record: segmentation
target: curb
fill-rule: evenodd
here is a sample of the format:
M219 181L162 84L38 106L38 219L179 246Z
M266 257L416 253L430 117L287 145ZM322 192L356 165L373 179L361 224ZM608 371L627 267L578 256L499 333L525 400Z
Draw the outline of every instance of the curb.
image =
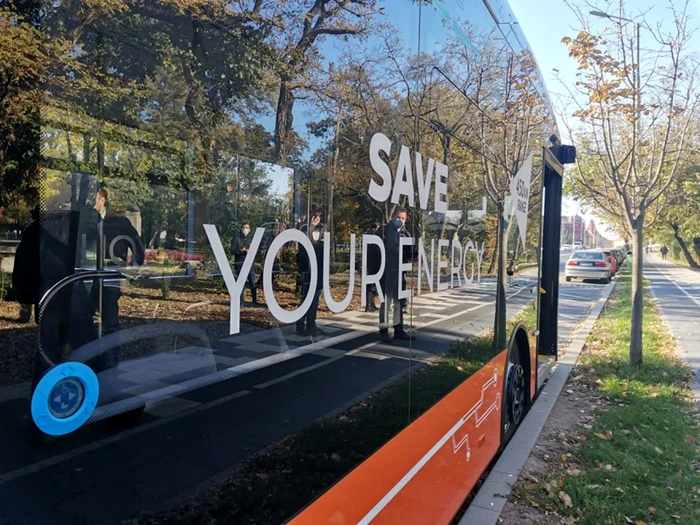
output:
M545 384L544 388L481 487L459 523L459 525L496 525L521 471L533 448L583 348L592 329L601 313L615 286L616 282L609 283L588 316L576 333L565 354L558 362L553 373Z

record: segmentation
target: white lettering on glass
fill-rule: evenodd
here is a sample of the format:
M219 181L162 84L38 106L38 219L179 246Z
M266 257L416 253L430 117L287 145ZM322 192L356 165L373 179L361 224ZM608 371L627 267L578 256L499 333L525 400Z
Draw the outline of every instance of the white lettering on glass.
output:
M263 273L263 285L266 303L272 315L281 322L291 324L302 318L311 306L317 285L318 277L318 266L313 246L309 237L299 230L290 229L282 232L273 240L266 254ZM273 269L277 253L285 243L299 242L299 249L305 249L309 260L310 279L309 292L303 302L297 309L289 311L282 308L276 300L272 284ZM241 272L244 276L248 273ZM328 273L328 267L324 270Z
M233 275L226 253L222 245L216 226L209 224L205 224L204 229L209 241L229 294L230 296L230 334L232 335L240 333L240 302L239 298L243 290L248 275L252 267L257 252L261 243L265 228L257 228L237 279Z
M371 138L369 155L372 168L382 179L382 185L378 184L373 178L370 182L369 191L370 197L379 202L385 202L389 197L391 193L392 177L390 168L378 154L383 151L388 157L391 150L392 144L388 137L381 133L377 133Z

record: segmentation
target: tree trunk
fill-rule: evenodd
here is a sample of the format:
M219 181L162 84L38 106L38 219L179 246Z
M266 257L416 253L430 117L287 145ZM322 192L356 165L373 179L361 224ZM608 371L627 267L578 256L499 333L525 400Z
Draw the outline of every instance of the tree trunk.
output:
M693 249L696 255L696 256L700 258L700 237L694 237L693 240Z
M498 250L496 304L494 326L494 332L493 345L494 353L499 353L505 349L506 345L506 276L507 254L507 239L503 233L505 229L505 220L503 216L503 204L499 202L498 209L499 216L498 229Z
M275 148L275 161L286 166L288 151L288 146L289 132L292 127L292 111L294 99L290 84L290 78L283 77L280 84L274 136Z
M671 226L674 232L674 236L686 260L691 268L698 268L698 265L689 250L686 242L682 238L679 233L679 225L671 223Z
M498 258L499 249L499 245L501 241L500 226L497 226L497 234L496 241L493 248L492 252L490 256L490 260L489 267L487 271L487 275L493 275L494 270L495 270Z
M633 243L632 301L632 308L630 342L630 364L634 366L642 365L642 349L643 301L644 296L643 281L643 271L644 239L642 226L645 218L641 215L637 220L637 226L634 230Z

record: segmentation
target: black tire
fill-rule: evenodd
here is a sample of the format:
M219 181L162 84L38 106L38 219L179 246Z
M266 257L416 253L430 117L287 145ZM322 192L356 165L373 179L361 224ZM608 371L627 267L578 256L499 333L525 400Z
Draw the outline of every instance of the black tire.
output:
M611 277L606 277L601 280L603 284L609 284L611 279L609 278Z
M572 278L567 276L565 279L566 279L566 282L571 282Z
M529 393L530 389L529 380L529 376L522 360L523 355L518 346L514 345L509 352L505 375L504 396L502 420L503 436L503 447L510 440L527 412L529 401Z

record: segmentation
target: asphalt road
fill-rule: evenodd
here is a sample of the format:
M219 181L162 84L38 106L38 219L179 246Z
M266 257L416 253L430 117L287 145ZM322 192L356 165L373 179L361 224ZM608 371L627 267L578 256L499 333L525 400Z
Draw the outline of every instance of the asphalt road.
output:
M0 420L2 441L0 451L0 525L18 524L85 525L115 524L140 512L171 506L230 472L239 462L281 438L318 419L338 414L427 360L448 350L451 341L490 329L493 317L495 282L487 280L480 284L415 298L413 322L418 338L411 344L382 344L376 337L376 315L349 311L322 321L330 336L310 344L295 339L290 327L256 333L243 350L224 340L209 358L215 361L210 384L149 406L136 425L128 430L111 429L109 420L96 422L73 434L37 445L25 442L27 399L22 388L0 389ZM560 345L565 345L600 295L603 285L591 283L567 283L560 279ZM527 271L509 288L508 316L513 315L536 297L536 274ZM251 356L251 348L264 349L264 354ZM568 254L561 254L562 269ZM226 380L220 380L222 371L227 371Z

